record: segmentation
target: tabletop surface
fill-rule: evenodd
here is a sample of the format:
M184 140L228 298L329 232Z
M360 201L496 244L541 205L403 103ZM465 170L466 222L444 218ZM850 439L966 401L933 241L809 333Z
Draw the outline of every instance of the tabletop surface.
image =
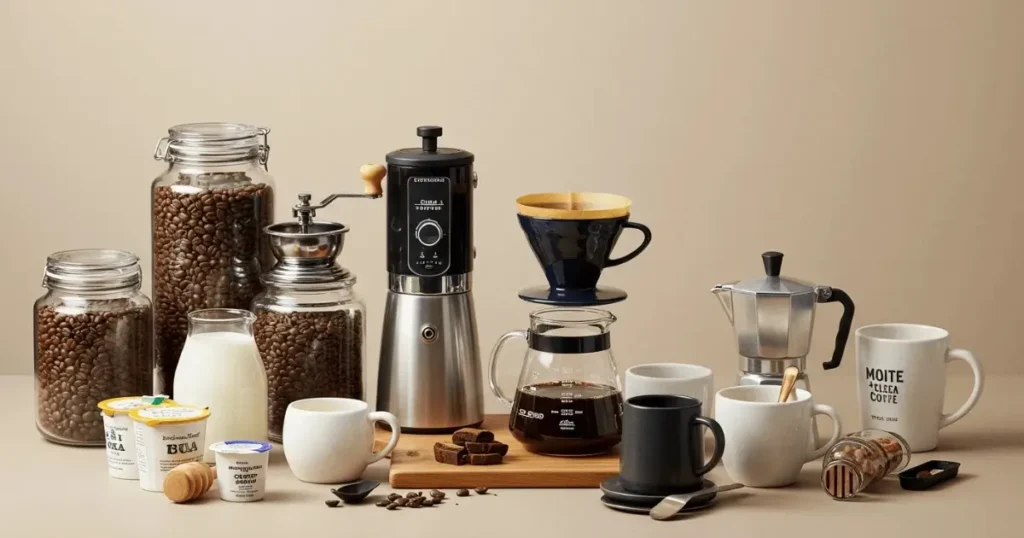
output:
M933 490L918 492L902 491L894 478L886 479L858 502L835 502L819 487L820 460L805 465L798 483L782 489L745 489L724 494L713 509L663 523L641 516L616 512L601 506L597 489L500 489L487 496L454 497L441 507L391 512L369 504L328 509L323 502L333 498L327 486L301 483L291 475L279 445L273 451L264 502L238 504L221 501L213 491L196 504L174 505L161 494L142 491L137 482L108 478L103 449L70 448L45 442L35 430L31 376L0 376L0 424L4 442L0 444L0 500L3 536L142 536L147 538L280 533L284 536L445 536L528 537L635 536L753 536L760 538L814 536L1024 536L1024 506L1020 489L1024 481L1024 376L990 376L978 406L967 417L942 432L938 451L912 455L911 466L934 458L962 462L960 477ZM859 429L853 377L817 373L814 383L816 402L835 406L844 418L844 433ZM969 392L971 379L952 376L947 391L947 411L963 402ZM385 482L375 493L387 494L387 459L370 467L363 477ZM721 465L708 476L719 484L731 482ZM719 387L728 381L718 377Z

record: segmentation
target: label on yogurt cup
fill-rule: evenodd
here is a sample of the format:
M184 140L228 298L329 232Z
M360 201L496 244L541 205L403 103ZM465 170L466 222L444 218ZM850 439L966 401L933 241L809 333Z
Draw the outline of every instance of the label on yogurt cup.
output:
M271 450L271 445L265 442L242 440L229 441L214 443L208 448L216 453L231 454L255 454L265 452Z

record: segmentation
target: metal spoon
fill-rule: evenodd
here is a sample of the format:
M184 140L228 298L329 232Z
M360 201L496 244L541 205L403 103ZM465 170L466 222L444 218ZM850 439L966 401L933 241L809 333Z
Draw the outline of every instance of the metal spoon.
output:
M717 493L741 488L745 485L737 483L720 486L716 486L690 493L673 495L666 497L650 510L650 518L657 520L664 520L672 517L685 508L693 499L706 496Z
M790 366L785 369L780 392L778 402L787 402L795 387L796 382L800 372L799 368L795 366Z

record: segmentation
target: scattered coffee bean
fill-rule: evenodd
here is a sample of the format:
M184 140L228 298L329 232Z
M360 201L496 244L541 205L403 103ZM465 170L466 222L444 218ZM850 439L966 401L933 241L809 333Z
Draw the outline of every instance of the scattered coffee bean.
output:
M424 499L423 503L422 501L422 506L425 507L430 507L434 506L435 502L434 500L428 499Z
M405 497L408 499L413 499L421 496L420 495L420 494L416 492L408 492Z
M465 497L469 495L469 490L464 488L460 489L455 494L460 497Z
M187 335L188 326L187 315L190 311L207 308L250 308L253 299L261 289L259 278L261 268L270 269L273 259L261 230L273 220L273 191L269 185L254 183L244 172L209 174L179 174L175 184L154 186L152 197L153 298L154 302L155 345L158 377L156 390L171 394L176 366Z
M398 509L400 505L395 502L391 502L393 503L388 504L386 508L388 510L394 510Z
M254 336L266 369L268 384L268 427L270 440L280 442L287 407L295 400L318 397L332 397L363 400L363 315L361 311L287 312L268 305L270 298L260 300L253 310L257 317L254 327Z
M328 500L324 503L329 507L335 507L339 506L340 502L339 500Z
M392 502L402 497L402 495L394 492L387 496L387 500L392 501Z
M442 499L446 496L445 492L435 489L430 491L430 496L433 498L438 499Z
M399 506L406 506L408 503L409 499L401 497L393 501L393 502Z
M376 502L375 505L379 507L384 507L388 506L391 502L391 501L386 499L382 499L382 500Z
M152 308L126 298L103 300L89 299L86 304L66 305L58 301L37 308L35 315L35 368L37 427L45 438L58 443L103 446L105 441L102 413L97 407L98 402L114 397L153 394L152 323Z
M414 497L408 501L408 506L415 508L418 508L422 505L425 500L423 497Z
M488 492L488 488L486 487L477 487L473 490L478 494L484 494Z

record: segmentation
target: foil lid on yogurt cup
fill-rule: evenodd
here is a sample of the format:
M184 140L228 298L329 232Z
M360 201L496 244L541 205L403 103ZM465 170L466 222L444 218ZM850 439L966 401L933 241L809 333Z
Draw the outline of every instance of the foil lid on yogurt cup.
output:
M175 406L173 407L147 407L137 408L130 411L129 416L132 420L143 423L151 427L163 424L178 424L194 422L204 420L210 416L210 412L208 408L204 408L189 406Z
M101 401L96 406L105 414L112 417L116 415L127 415L134 409L146 407L168 407L177 406L176 402L170 399L165 395L157 395L153 396L133 396L113 398Z
M209 450L222 454L257 454L267 452L271 450L271 445L266 442L247 440L231 440L211 444Z

